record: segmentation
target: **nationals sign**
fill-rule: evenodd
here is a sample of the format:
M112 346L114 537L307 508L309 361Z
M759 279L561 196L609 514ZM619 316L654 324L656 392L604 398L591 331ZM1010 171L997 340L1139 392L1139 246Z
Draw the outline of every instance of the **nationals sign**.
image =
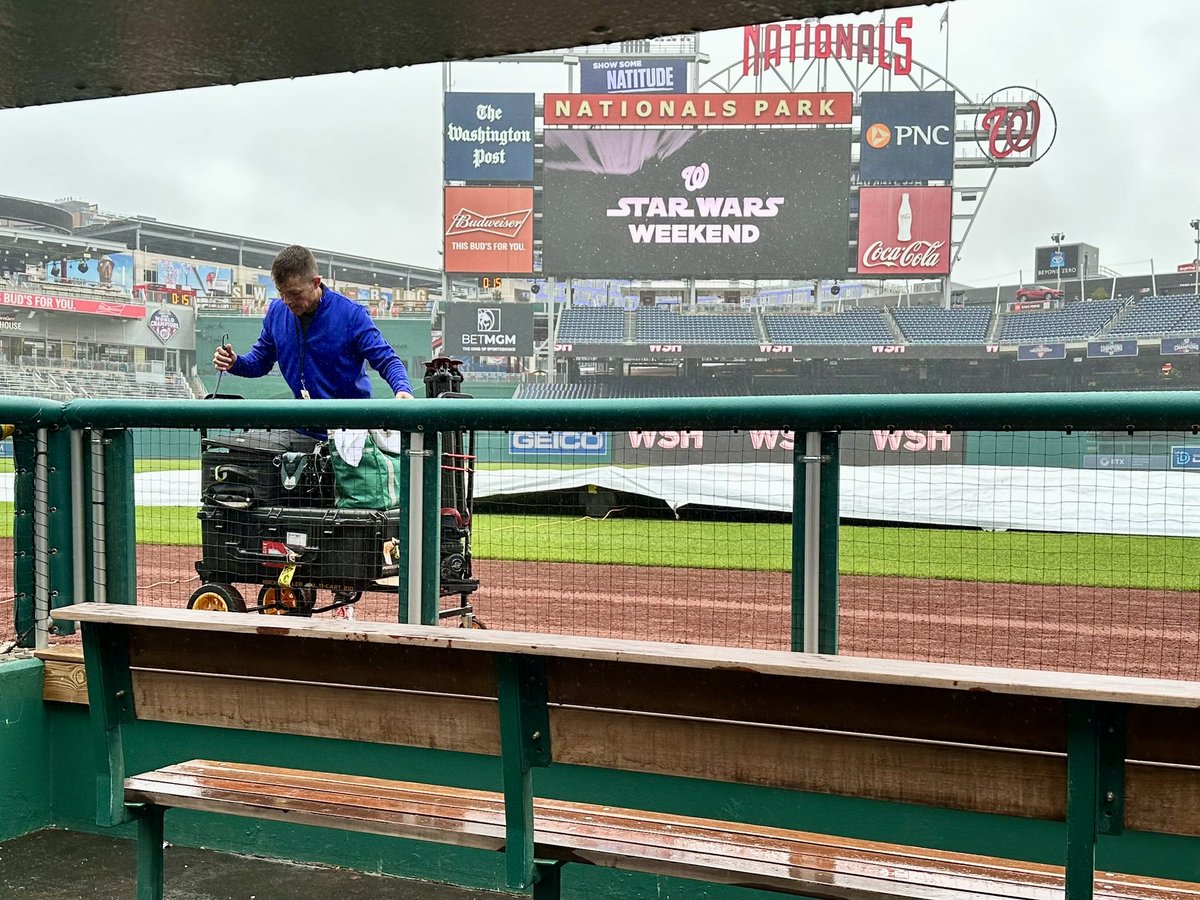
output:
M529 188L507 187L446 187L444 197L444 263L447 272L490 274L529 274L533 269L533 190Z
M932 187L860 188L860 199L858 250L858 270L860 274L881 277L948 274L950 270L952 187Z
M146 308L140 305L117 302L98 301L10 291L1 291L0 296L0 305L46 310L102 315L123 318L146 318Z
M853 94L837 93L695 94L662 95L650 94L615 96L600 94L545 94L544 121L546 126L585 125L699 125L707 126L734 125L787 125L850 124L852 116Z

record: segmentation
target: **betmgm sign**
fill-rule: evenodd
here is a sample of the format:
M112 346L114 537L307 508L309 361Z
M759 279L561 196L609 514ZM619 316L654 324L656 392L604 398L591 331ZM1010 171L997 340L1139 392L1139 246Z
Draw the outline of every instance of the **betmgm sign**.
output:
M444 352L452 355L495 356L508 357L533 355L533 309L529 304L510 302L477 303L456 301L447 305L445 317Z

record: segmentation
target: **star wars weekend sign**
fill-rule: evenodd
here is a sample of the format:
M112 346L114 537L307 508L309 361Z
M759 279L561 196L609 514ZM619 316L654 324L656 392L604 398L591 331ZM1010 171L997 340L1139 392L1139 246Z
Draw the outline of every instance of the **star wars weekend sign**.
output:
M849 139L845 130L795 131L677 131L650 130L546 131L543 201L543 263L545 272L585 276L815 277L828 275L847 251L849 211Z

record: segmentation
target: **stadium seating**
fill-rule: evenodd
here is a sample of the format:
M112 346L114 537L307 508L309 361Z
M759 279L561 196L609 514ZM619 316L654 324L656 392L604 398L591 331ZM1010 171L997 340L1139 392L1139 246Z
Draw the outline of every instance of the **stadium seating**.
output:
M1162 336L1200 333L1200 295L1189 294L1180 296L1151 296L1139 300L1122 319L1117 322L1107 333L1113 336Z
M830 315L765 314L763 318L768 339L773 343L794 344L839 344L856 345L861 344L884 345L894 343L881 310L873 308L857 308Z
M1098 334L1109 323L1122 307L1125 301L1118 299L1079 302L1056 310L1010 314L1004 317L1000 337L1001 341L1011 343L1042 340L1067 340L1084 339Z
M906 341L915 344L958 344L979 343L985 341L992 319L992 310L988 307L972 307L961 309L947 309L936 307L908 307L891 309L891 314Z
M0 366L0 394L14 396L31 396L63 401L80 398L192 399L194 395L183 376L175 373L154 376L138 375L126 372L86 369L48 368L32 365L6 364Z
M623 310L611 307L573 307L563 310L558 328L557 340L561 341L585 343L622 343L625 338L625 314Z
M638 343L657 342L680 344L755 344L759 342L755 318L752 313L686 314L663 308L644 308L636 312L635 339Z
M520 384L514 393L514 399L554 400L597 399L607 395L603 394L597 384L589 383L587 384Z
M745 396L752 393L747 379L731 378L697 380L681 377L657 376L653 377L610 378L577 384L526 384L519 386L514 395L514 399L651 399L667 397L716 397Z

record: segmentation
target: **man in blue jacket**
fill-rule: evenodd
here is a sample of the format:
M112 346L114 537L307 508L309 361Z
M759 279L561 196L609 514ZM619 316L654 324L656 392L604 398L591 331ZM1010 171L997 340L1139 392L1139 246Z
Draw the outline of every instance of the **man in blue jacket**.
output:
M369 363L387 383L398 399L413 399L412 388L405 367L363 307L323 285L315 258L308 249L293 244L279 253L272 265L272 276L281 298L270 303L259 338L248 352L239 356L229 344L216 349L213 361L216 369L241 377L260 377L269 373L276 362L297 399L367 399L373 395L365 364Z

